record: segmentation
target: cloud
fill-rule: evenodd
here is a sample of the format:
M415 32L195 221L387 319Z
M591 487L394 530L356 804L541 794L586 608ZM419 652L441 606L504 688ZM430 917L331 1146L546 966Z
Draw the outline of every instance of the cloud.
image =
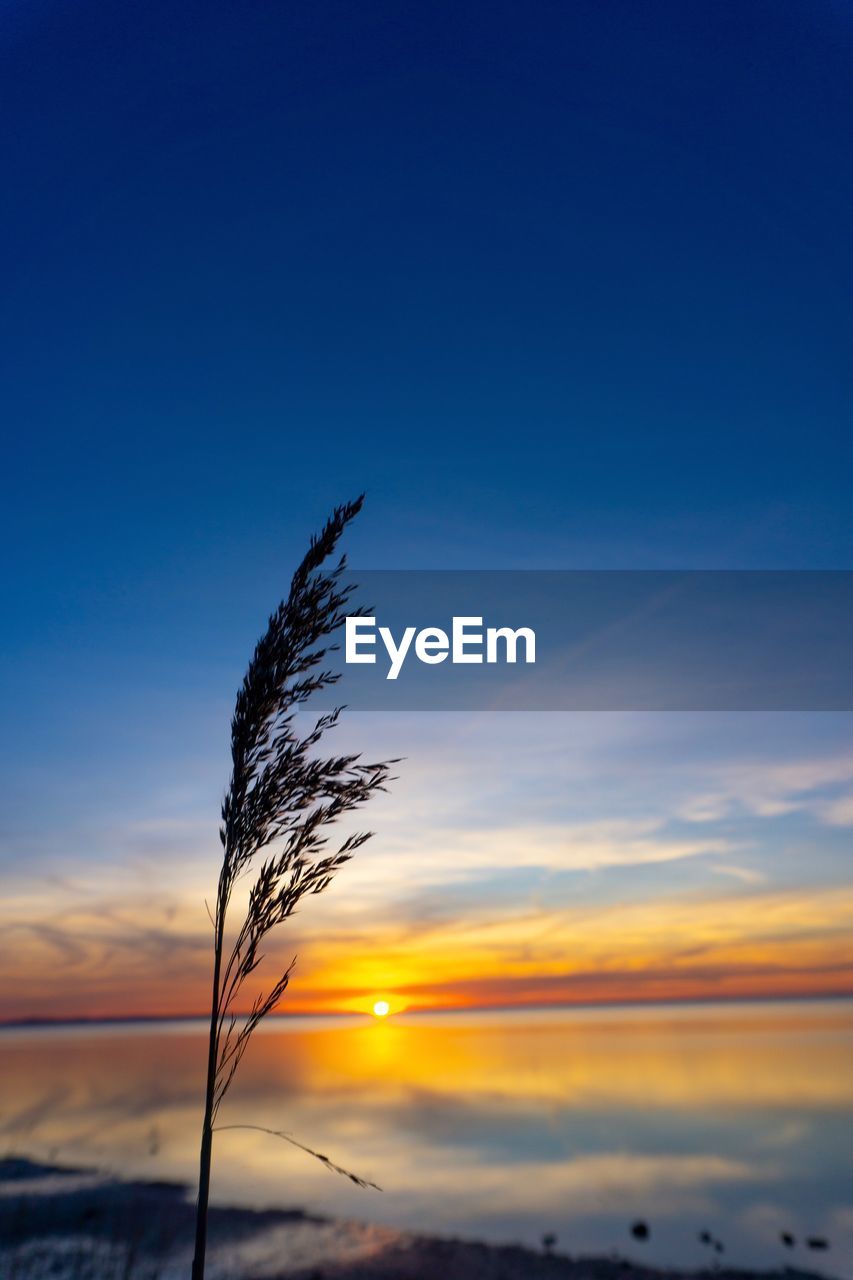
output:
M783 762L744 760L731 761L707 767L705 782L709 774L714 778L714 787L684 798L678 807L679 816L686 821L698 823L717 822L740 812L770 819L797 813L808 814L820 823L841 826L853 826L853 797L848 788L853 782L853 755L843 752L837 755Z
M766 883L768 877L763 873L753 868L729 863L715 863L710 863L710 869L716 874L728 876L747 884L757 884Z
M847 749L808 753L794 730L765 729L764 756L728 726L725 740L708 743L713 717L688 727L679 716L658 723L645 716L487 716L352 719L350 744L378 754L408 754L398 783L369 810L369 825L379 833L282 939L281 949L301 951L293 999L321 1005L354 999L373 985L411 990L421 1001L498 999L501 981L511 999L559 998L574 991L647 995L668 990L763 989L840 989L850 957L838 939L853 920L834 828L853 826L853 754ZM149 817L109 815L98 830L94 854L78 833L55 840L62 856L14 856L0 912L0 962L8 976L0 1016L33 1012L187 1011L204 1007L211 933L202 902L214 891L219 856L214 817L196 810L196 795L157 793ZM780 823L794 814L814 824L794 847ZM803 758L773 759L797 746ZM794 858L807 843L809 860Z
M502 868L516 870L536 868L555 872L586 871L640 866L732 852L740 846L729 838L712 834L682 835L667 830L663 819L642 817L580 822L558 822L473 828L458 827L388 832L383 836L381 854L372 849L350 877L350 888L356 893L377 892L387 897L399 888L452 883L478 876L493 875Z
M853 794L843 794L819 807L818 812L820 819L825 823L832 826L848 827L853 826Z

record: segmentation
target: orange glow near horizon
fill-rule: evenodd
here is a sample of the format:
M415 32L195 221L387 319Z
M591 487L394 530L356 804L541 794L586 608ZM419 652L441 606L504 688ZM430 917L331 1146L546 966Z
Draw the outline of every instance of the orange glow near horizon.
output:
M281 1011L294 1014L373 1013L383 1001L391 1012L693 1000L842 995L853 993L853 892L835 888L795 892L767 891L742 898L726 897L602 906L590 911L542 908L502 920L491 916L438 924L412 921L369 930L359 921L334 928L319 919L316 933L290 943L300 959ZM48 927L12 938L0 929L0 962L6 975L0 1019L188 1016L203 1014L208 1000L209 954L206 936L177 920L189 941L163 961L157 938L143 951L134 943L141 924L129 921L126 945L116 944L116 924L95 908L66 921L66 962L57 969L55 936ZM266 980L283 957L270 954L265 971Z

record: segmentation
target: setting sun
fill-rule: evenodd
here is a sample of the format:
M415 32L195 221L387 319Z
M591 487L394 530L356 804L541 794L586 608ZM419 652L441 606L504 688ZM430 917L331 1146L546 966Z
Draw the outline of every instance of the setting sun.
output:
M375 1016L379 1018L384 1018L390 1013L390 1004L385 1000L377 1000L373 1006L372 1011Z

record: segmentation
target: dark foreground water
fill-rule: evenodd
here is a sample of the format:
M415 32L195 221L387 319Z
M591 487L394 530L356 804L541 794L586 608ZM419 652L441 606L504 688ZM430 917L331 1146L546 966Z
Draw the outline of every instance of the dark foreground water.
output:
M257 1034L220 1121L280 1127L384 1187L382 1193L361 1190L275 1138L248 1129L221 1132L215 1150L214 1196L219 1202L260 1206L289 1205L423 1231L534 1244L551 1231L567 1253L621 1253L656 1263L703 1265L712 1260L698 1233L707 1229L726 1245L721 1263L768 1267L787 1262L838 1275L853 1275L853 1003L832 1002L399 1017L382 1022L328 1019L277 1020ZM135 1176L194 1180L205 1030L194 1022L0 1031L0 1152L96 1166ZM650 1239L634 1241L628 1227L637 1217L649 1222ZM816 1253L803 1246L809 1235L826 1238L830 1250ZM781 1231L797 1236L796 1250L783 1248Z

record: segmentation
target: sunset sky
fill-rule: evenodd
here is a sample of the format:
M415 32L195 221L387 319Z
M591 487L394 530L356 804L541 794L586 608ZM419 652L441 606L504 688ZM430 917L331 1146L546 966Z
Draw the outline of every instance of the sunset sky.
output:
M352 717L344 736L354 744L409 755L391 795L376 802L371 816L377 835L324 898L313 900L270 955L270 964L300 956L286 1009L366 1011L381 997L392 1009L850 991L853 972L853 895L848 876L853 807L853 748L848 717L768 716L500 715ZM2 935L4 1016L201 1012L209 971L209 926L202 901L213 894L217 854L210 816L216 805L216 754L205 764L202 729L191 716L186 737L197 744L180 765L171 753L162 779L133 794L135 777L114 771L111 784L125 793L119 808L104 800L96 814L69 811L66 846L55 848L52 820L29 838L27 858L5 872Z
M228 774L228 719L247 656L311 534L334 504L367 489L367 505L346 543L353 568L850 568L853 561L850 355L851 16L841 4L562 4L481 6L207 4L193 20L158 0L134 9L41 2L5 6L0 44L3 139L0 335L6 461L0 479L4 553L0 858L0 1019L202 1013L208 998L210 929L203 901L216 893L218 807ZM351 714L337 740L372 755L405 756L399 779L365 819L377 834L327 894L310 902L269 963L300 958L285 1010L366 1010L380 997L397 1009L853 992L853 716L838 714L401 714Z

